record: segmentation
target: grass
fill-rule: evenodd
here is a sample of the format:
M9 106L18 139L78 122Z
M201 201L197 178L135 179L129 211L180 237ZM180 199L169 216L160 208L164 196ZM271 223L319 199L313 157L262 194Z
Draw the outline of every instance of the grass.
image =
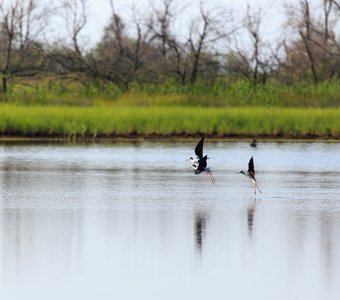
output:
M182 86L169 81L161 84L148 84L132 83L127 90L116 85L93 83L86 87L76 82L65 82L52 78L37 80L10 84L8 94L0 96L0 134L4 136L27 136L80 137L84 138L100 136L107 137L120 135L125 136L147 135L168 136L196 135L202 133L218 137L239 136L259 136L278 137L283 136L295 138L304 137L327 137L340 138L340 84L336 82L326 82L314 87L301 82L290 85L283 85L271 80L264 86L253 87L245 80L232 81L225 79L218 80L213 83L200 83Z
M133 135L159 135L163 136L184 135L195 135L201 133L209 134L215 136L276 136L299 137L309 136L328 137L340 138L340 109L330 109L312 108L308 109L294 108L266 108L262 107L248 108L218 108L212 107L208 108L198 107L193 110L191 107L135 107L114 105L110 106L78 107L36 105L32 106L26 106L10 104L1 104L0 109L0 134L14 136L46 136L69 137L92 137L101 136L108 137L116 135L128 136Z
M300 82L290 85L277 82L272 80L265 85L254 88L248 81L242 80L235 81L223 79L210 83L203 82L184 86L169 81L161 84L147 84L133 83L126 89L113 84L105 84L93 83L86 87L82 86L80 83L59 81L53 78L43 80L14 83L10 84L7 96L0 96L0 102L27 105L85 106L108 105L115 104L131 106L179 106L230 107L250 106L269 107L340 107L340 85L338 81L321 83L316 87Z

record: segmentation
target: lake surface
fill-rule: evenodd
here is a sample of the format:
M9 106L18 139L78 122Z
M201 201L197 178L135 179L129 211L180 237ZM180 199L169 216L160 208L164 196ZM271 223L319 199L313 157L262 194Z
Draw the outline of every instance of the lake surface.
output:
M0 297L7 300L20 299L48 300L136 299L140 300L217 299L309 299L340 299L340 143L260 143L255 150L248 143L212 142L206 139L204 151L209 155L208 165L212 168L217 182L213 185L207 176L193 174L186 159L193 154L196 142L150 142L73 145L53 144L0 144ZM246 170L250 156L254 156L257 180L262 192L255 197L251 182L237 172Z

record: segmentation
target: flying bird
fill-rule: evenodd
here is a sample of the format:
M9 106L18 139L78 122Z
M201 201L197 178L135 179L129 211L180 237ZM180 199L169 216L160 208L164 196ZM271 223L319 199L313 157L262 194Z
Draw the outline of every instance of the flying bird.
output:
M207 166L207 160L208 158L206 154L205 156L198 160L198 165L197 167L194 163L193 165L195 168L195 175L202 174L200 173L205 173L205 175L209 175L211 180L213 184L217 182L216 181L210 168L208 167Z
M190 160L193 165L195 164L199 164L199 160L203 158L203 149L204 141L204 137L202 137L200 141L198 143L195 148L195 152L196 158L191 157L187 160Z
M251 157L248 164L248 170L247 172L243 171L240 171L239 173L244 175L250 179L251 179L254 185L254 192L256 196L256 188L261 194L262 192L257 184L256 178L255 177L255 173L254 162L253 157Z

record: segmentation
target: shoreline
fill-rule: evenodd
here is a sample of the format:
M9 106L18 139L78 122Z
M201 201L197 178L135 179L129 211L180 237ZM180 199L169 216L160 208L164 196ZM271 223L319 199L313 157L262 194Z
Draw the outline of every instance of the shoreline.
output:
M66 136L53 134L49 135L0 135L0 143L11 142L81 142L97 142L132 141L192 141L204 136L209 140L232 142L251 142L254 138L259 142L336 142L334 143L340 142L340 136L320 135L314 135L310 134L302 135L276 134L269 135L269 134L250 135L230 134L213 134L197 133L193 134L189 133L157 134L158 133L144 134L139 134L135 132L127 134L100 134L95 136L87 135L83 136L79 135Z

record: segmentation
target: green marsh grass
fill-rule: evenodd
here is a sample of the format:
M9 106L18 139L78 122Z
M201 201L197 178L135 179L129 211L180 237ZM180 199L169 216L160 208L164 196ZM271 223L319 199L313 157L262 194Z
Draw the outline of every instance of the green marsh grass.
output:
M31 82L10 84L7 96L0 95L0 102L27 105L85 106L95 106L99 104L109 105L114 104L133 106L173 106L236 107L248 107L252 106L267 107L340 107L340 85L338 81L320 83L317 87L301 82L287 85L274 81L270 81L265 85L258 85L255 89L248 81L242 80L232 81L225 79L220 79L213 83L200 82L195 84L181 85L169 81L159 84L149 84L132 83L127 87L123 88L113 84L104 84L94 83L84 86L76 82L66 82L50 79Z
M255 89L249 82L243 80L231 81L222 78L213 83L200 83L182 86L170 81L159 84L147 84L133 83L127 89L116 85L93 83L85 87L76 82L65 82L47 78L41 81L10 84L8 94L0 96L0 134L15 136L38 136L83 137L125 135L194 135L200 133L211 134L217 136L248 136L253 135L299 137L306 136L320 136L340 137L340 85L336 82L327 82L314 87L301 82L290 85L285 85L272 81L264 86L260 85Z
M308 135L340 137L340 109L330 109L312 108L308 109L292 108L266 108L262 107L248 108L228 108L198 107L194 109L187 107L152 107L104 106L86 107L24 106L8 104L1 104L0 109L0 131L1 135L77 137L85 137L139 134L144 135L156 134L161 135L175 135L204 133L219 136L250 136L254 135L299 137Z

